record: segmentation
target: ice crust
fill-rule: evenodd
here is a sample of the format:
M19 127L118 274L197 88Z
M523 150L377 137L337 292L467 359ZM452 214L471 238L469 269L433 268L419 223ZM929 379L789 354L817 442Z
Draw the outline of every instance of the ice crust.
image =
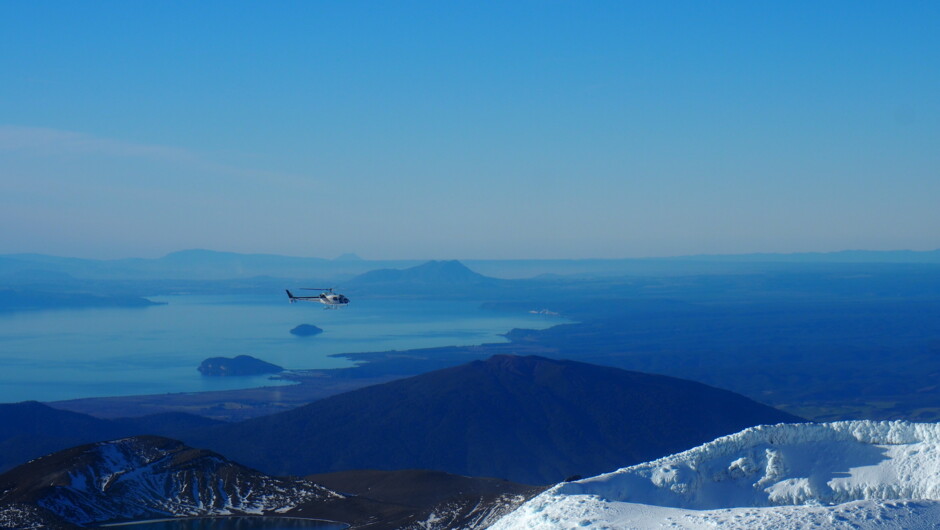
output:
M894 520L903 527L914 528L940 521L940 427L940 425L902 422L851 421L820 424L787 424L753 427L681 453L588 479L556 485L495 524L493 528L504 530L512 528L654 527L665 523L681 528L710 527L717 523L730 527L797 528L805 524L821 524L826 527L864 527L868 522L883 527Z

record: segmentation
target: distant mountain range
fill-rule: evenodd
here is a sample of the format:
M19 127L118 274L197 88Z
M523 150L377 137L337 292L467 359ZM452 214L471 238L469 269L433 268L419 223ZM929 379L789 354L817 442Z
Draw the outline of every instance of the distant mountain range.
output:
M738 254L694 255L667 258L652 258L667 260L762 262L817 263L940 263L940 249L925 251L899 250L887 251L861 250L846 250L830 252L763 253Z
M186 433L181 438L193 445L210 448L251 466L275 474L302 475L352 469L434 469L463 475L497 477L528 484L548 484L576 474L589 475L662 456L753 425L803 420L732 393L684 380L574 362L532 357L498 356L489 359L366 388L320 400L297 409L234 424L225 424Z
M403 269L421 264L426 260L364 260L352 254L346 254L336 259L310 258L263 254L246 254L195 249L176 252L154 259L134 258L107 260L83 259L34 254L0 254L0 286L85 280L192 280L213 281L250 278L263 276L294 279L320 279L333 282L342 282L361 274L380 269ZM483 275L501 278L528 278L540 275L572 275L665 274L714 270L722 264L735 270L741 266L757 264L868 263L907 263L940 264L940 250L924 251L879 251L849 250L840 252L774 254L700 255L658 258L604 259L488 260L462 260L463 264Z
M104 260L73 258L33 254L16 254L0 255L0 279L30 281L74 279L115 280L217 280L271 276L286 278L322 278L327 279L348 278L377 268L411 266L421 263L421 260L365 261L347 254L336 260L263 254L245 254L196 249L174 252L155 259L135 258Z

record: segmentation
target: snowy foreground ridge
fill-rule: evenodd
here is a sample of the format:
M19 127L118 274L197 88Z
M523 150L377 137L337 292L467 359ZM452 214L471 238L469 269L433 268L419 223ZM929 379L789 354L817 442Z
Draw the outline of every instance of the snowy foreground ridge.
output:
M527 528L745 528L940 528L940 424L916 424L904 422L853 421L822 424L784 424L754 427L672 456L580 481L556 485L496 523L492 528L499 530Z

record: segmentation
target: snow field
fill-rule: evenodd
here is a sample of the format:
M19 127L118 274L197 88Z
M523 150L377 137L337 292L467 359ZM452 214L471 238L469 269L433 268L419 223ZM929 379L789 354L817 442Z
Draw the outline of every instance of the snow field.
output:
M940 424L859 421L822 424L787 424L754 427L672 456L580 481L556 485L501 520L492 528L710 528L716 525L731 528L928 528L940 525Z

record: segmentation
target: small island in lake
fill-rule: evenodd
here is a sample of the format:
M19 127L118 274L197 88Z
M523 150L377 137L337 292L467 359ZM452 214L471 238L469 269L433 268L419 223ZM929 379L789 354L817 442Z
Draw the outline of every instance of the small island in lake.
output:
M233 358L219 357L210 358L203 361L197 370L204 376L233 376L256 375L271 373L278 373L285 370L281 367L247 355L240 355Z
M301 324L290 330L291 334L304 337L317 335L323 332L323 330L315 325L307 324Z

